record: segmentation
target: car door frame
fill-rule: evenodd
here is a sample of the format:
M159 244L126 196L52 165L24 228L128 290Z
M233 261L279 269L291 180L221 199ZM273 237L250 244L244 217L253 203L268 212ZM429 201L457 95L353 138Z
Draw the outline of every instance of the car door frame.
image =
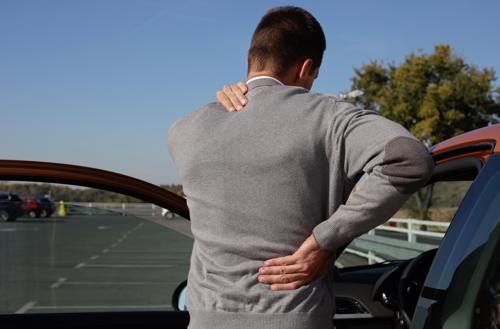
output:
M477 229L485 219L481 214L482 209L478 209L478 205L488 203L492 196L492 190L498 190L494 183L500 183L500 154L491 154L466 194L458 209L442 242L427 276L417 305L411 328L418 329L428 329L437 327L442 315L442 306L448 294L455 274L464 261L476 249L477 240L487 241L491 233L491 229ZM475 242L470 239L470 232L475 232Z

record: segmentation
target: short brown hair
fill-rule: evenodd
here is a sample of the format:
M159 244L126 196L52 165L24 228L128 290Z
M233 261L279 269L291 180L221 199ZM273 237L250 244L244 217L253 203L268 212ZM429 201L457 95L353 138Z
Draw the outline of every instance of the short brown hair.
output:
M326 42L324 34L320 24L310 13L303 9L297 7L287 6L272 9L266 13L259 23L253 35L248 55L248 70L258 70L271 69L275 74L280 75L285 73L290 66L297 62L310 58L313 60L313 68L320 67L322 61L323 53L326 48Z

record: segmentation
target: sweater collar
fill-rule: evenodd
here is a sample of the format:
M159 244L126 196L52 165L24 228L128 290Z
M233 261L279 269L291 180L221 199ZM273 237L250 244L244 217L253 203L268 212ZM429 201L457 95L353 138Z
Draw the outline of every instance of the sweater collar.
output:
M257 87L266 86L270 86L283 85L283 83L277 79L269 76L257 76L247 81L248 86L249 90L253 89Z

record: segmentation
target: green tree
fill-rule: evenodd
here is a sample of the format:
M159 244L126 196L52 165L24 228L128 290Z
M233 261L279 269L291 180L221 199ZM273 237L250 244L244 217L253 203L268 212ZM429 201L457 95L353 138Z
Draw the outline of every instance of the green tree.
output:
M376 110L381 115L401 124L428 146L462 133L494 123L500 122L500 89L493 84L496 79L494 70L489 68L481 69L474 65L466 63L464 58L454 53L449 45L437 45L431 55L421 52L409 54L399 66L393 63L387 65L382 62L374 61L355 70L355 75L352 79L352 90L359 90L364 93L352 101L365 108ZM428 219L428 210L432 203L433 188L429 187L416 193L416 200L421 218Z
M161 188L163 188L183 197L185 197L185 195L182 189L182 185L178 184L167 184L163 185L160 185Z
M401 124L427 145L433 144L456 135L494 123L499 122L500 107L499 96L500 88L494 87L495 71L488 68L480 69L474 65L466 63L463 57L453 54L451 47L447 45L438 45L432 54L426 54L422 52L409 54L399 66L393 63L386 65L382 62L374 61L355 70L355 75L352 79L352 90L360 90L364 93L354 101L363 107L377 110L381 115Z

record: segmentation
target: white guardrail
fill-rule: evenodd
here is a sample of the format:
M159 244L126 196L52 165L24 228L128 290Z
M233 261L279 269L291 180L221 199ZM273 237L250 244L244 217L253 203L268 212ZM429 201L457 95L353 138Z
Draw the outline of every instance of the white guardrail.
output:
M375 230L398 232L407 234L407 238L408 242L416 242L416 237L419 236L442 238L449 225L449 222L429 221L413 219L405 219L391 218L388 222L374 229ZM437 228L441 228L444 232L434 232L425 230L420 230L419 226L424 226L429 228L433 227ZM400 224L406 225L406 228L402 227L395 227L391 226L391 223ZM373 232L368 234L374 234L373 230L369 232Z
M449 222L431 221L412 219L391 218L391 219L355 240L352 244L345 249L347 253L367 259L369 264L383 262L392 258L383 255L393 255L397 253L396 257L409 258L420 253L425 250L437 247L437 243L444 237L445 232L449 226ZM88 202L68 202L67 205L73 205L86 209L88 215L92 215L92 209L108 210L123 215L165 216L168 211L151 203L110 203ZM435 243L421 243L417 241L418 237L432 239ZM392 233L400 236L396 238L386 237Z
M430 221L411 219L392 218L385 223L377 227L358 239L365 240L365 244L372 247L365 248L369 250L362 250L346 247L345 252L367 259L369 264L384 262L389 259L384 258L377 254L377 250L380 253L390 253L390 247L400 248L400 257L407 258L414 256L412 253L418 254L426 249L430 249L437 246L436 241L438 244L444 236L450 222ZM384 246L384 242L390 245L389 238L385 238L378 235L383 235L384 232L394 232L405 235L407 243L398 243L398 245ZM433 238L435 243L419 243L416 237L422 237ZM376 240L369 238L377 235ZM404 252L405 247L409 252ZM422 230L423 226L427 229Z

